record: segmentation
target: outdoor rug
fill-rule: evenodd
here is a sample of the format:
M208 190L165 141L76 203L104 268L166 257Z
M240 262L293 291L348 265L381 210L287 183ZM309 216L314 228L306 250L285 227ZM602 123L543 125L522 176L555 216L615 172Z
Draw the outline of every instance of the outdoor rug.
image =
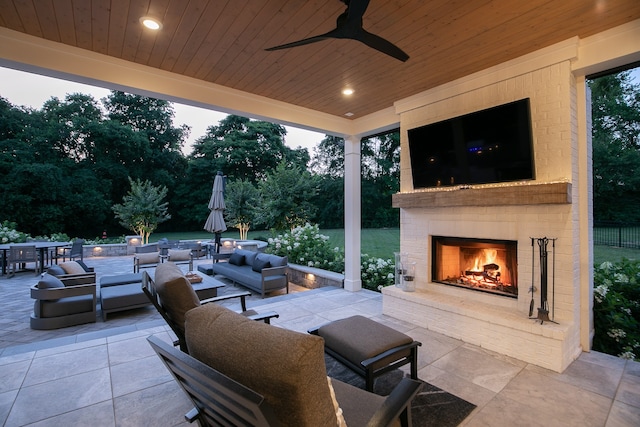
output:
M412 418L414 427L432 426L445 427L454 427L459 425L473 410L477 406L466 401L423 381L424 386L420 393L415 397L412 403ZM326 353L325 359L328 376L365 390L365 380ZM404 371L397 369L375 379L374 392L380 395L388 395L404 376Z

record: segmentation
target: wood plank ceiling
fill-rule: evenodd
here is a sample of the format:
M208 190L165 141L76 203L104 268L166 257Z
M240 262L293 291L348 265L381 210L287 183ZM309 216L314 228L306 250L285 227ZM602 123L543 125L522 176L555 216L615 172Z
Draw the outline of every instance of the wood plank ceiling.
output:
M640 0L630 0L371 0L364 18L364 28L391 41L410 55L410 59L404 63L351 40L328 40L286 50L266 52L265 48L327 32L335 27L336 18L345 10L345 4L335 0L0 0L0 26L39 37L225 86L339 116L349 113L355 118L392 106L395 101L575 36L585 37L640 18ZM162 22L163 28L157 32L144 29L138 20L143 16L154 16ZM344 97L339 93L347 85L356 91L351 97Z

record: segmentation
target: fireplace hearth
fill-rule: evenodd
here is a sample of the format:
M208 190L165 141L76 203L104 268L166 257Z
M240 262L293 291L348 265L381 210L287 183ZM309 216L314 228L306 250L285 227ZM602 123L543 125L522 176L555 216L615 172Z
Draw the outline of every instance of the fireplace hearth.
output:
M432 281L439 283L510 297L517 298L518 293L517 278L517 241L436 236L432 236Z

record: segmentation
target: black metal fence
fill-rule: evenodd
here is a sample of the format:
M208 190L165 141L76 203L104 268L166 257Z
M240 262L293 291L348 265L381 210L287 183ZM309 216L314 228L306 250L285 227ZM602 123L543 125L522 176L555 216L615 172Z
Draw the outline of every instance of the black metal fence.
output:
M600 245L630 248L640 248L640 224L623 223L613 222L594 222L594 245Z

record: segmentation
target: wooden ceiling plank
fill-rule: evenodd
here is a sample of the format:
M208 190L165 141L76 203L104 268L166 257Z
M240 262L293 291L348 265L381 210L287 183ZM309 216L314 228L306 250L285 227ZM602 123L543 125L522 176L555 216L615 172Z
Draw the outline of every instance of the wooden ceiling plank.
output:
M143 35L144 29L139 21L140 17L145 16L149 8L149 0L131 0L127 12L127 16L124 39L122 47L122 58L129 61L134 62L137 55L138 46Z
M220 14L228 6L228 1L221 1L217 2L210 2L198 21L194 26L179 55L179 61L176 61L170 71L182 74L186 74L185 72L190 63L199 53L205 39L211 30L220 20Z
M172 39L172 33L171 29L176 27L170 22L174 17L169 18L166 16L169 0L154 0L150 3L147 11L137 19L138 25L142 30L135 58L136 62L157 68L164 69L157 65L161 61L157 58L161 58L165 55L166 49ZM145 27L140 22L140 18L146 16L152 17L159 20L162 26L160 30L152 30Z
M199 43L194 47L197 49L191 57L182 65L184 69L185 74L195 77L206 75L207 71L203 70L203 64L214 64L217 60L216 49L220 49L219 42L235 20L237 15L241 13L243 6L240 2L227 1L224 5L221 5L219 10L210 24L207 32Z
M192 0L188 3L189 13L180 12L177 5L172 5L179 14L179 19L171 19L172 32L169 32L169 28L165 27L159 37L169 42L163 43L158 47L163 47L164 51L156 51L157 56L152 63L158 64L157 60L161 58L158 67L165 70L173 70L174 66L179 60L182 52L188 42L193 30L197 26L208 7L213 7L208 0Z
M111 5L105 2L93 2L91 6L92 20L92 50L99 53L104 54L108 54L108 44L111 10Z
M107 55L118 57L122 56L124 41L124 39L126 32L128 13L130 4L129 0L122 0L111 5L108 31L107 50Z
M91 50L92 46L91 21L91 1L81 0L73 0L73 27L75 31L76 46L83 49Z
M54 8L55 20L58 27L58 33L60 37L60 42L68 45L75 46L77 45L76 34L74 30L74 25L73 6L71 0L57 0L54 4Z
M218 79L220 75L220 71L215 72L223 58L225 54L231 47L234 41L242 32L251 18L250 16L251 12L245 13L246 7L251 7L250 11L254 10L257 6L254 2L249 1L241 10L231 3L223 10L223 14L217 24L215 28L212 28L203 44L202 52L198 54L197 61L192 62L188 68L195 70L195 76L204 80L216 83L221 84Z
M43 36L43 38L56 41L60 41L61 40L59 32L59 28L57 24L54 6L51 0L42 0L34 3L37 17Z
M18 18L16 24L19 22L22 28L22 31L38 37L43 37L43 35L34 4L33 0L24 0L26 1L13 2Z
M246 13L239 15L234 24L223 37L223 43L228 46L225 53L216 58L215 66L210 69L205 79L209 80L214 79L218 84L227 85L231 87L238 87L233 83L229 83L236 78L235 74L243 62L242 60L237 60L239 54L246 48L247 44L260 29L261 25L255 19L263 13L269 14L268 9L264 13L265 5L264 3L249 2ZM229 71L230 66L233 66L233 70Z

